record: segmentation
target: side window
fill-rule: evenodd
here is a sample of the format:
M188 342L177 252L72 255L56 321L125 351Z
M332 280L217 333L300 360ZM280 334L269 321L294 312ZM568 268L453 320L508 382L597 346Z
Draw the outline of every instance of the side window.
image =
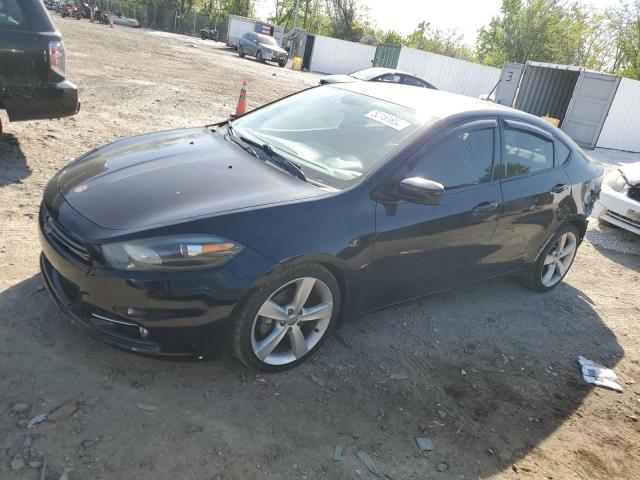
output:
M409 76L403 76L403 82L401 83L408 85L422 87L427 87L427 85L419 79Z
M494 151L495 128L484 128L480 129L471 127L467 128L462 127L457 129L435 145L411 168L409 173L413 176L418 176L441 183L446 189L450 189L489 182L492 178Z
M564 165L568 160L571 155L571 149L565 145L562 141L556 139L555 144L555 165L558 166Z
M506 166L505 178L526 174L534 173L538 171L553 167L554 163L554 150L552 141L532 133L517 129L507 128L503 129L504 139L504 145L503 158Z
M401 76L396 74L386 74L382 76L377 78L376 81L386 82L395 83L400 83L401 81Z
M26 19L22 10L19 5L18 0L0 0L0 29L14 29L18 30L22 29L26 29Z

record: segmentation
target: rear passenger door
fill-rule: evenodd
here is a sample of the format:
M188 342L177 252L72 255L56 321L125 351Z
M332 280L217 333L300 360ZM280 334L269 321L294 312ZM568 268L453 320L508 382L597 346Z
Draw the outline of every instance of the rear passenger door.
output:
M494 244L497 249L491 260L500 272L505 272L520 269L527 262L532 261L557 228L562 219L568 215L571 188L569 179L556 157L555 150L560 149L559 141L547 130L520 120L505 119L501 123L501 149L502 155L501 184L504 206L494 239Z

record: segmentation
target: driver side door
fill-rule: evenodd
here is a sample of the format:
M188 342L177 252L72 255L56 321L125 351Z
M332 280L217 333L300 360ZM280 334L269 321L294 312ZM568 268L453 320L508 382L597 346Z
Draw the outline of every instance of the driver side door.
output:
M493 250L492 241L502 206L502 196L498 177L500 161L498 122L496 118L482 118L456 125L436 138L410 158L383 182L376 194L376 232L374 244L374 255L370 268L372 280L368 289L368 302L375 308L472 282L492 274L491 264L486 262ZM440 183L444 186L444 194L439 204L425 205L403 200L393 193L401 180L412 177L420 177Z

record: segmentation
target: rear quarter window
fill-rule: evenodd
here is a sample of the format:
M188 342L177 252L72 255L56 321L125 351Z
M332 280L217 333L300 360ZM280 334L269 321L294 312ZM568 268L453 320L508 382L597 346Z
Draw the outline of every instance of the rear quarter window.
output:
M555 144L555 166L561 166L566 164L571 156L571 149L567 146L561 141L556 139Z
M23 8L18 0L0 0L0 29L5 29L22 30L26 29L27 20Z

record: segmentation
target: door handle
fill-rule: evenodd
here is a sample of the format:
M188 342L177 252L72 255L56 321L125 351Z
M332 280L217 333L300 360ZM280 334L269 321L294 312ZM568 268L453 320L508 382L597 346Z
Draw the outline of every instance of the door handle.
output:
M472 213L477 216L486 214L495 210L499 207L499 203L494 201L492 202L482 202L472 209Z
M568 189L569 187L568 185L564 184L557 184L549 191L552 193L560 193Z

